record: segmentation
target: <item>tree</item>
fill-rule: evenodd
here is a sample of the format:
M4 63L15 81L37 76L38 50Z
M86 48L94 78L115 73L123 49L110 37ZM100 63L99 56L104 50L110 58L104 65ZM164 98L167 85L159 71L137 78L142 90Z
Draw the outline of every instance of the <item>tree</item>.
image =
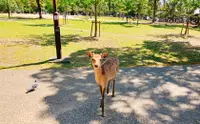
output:
M9 0L6 1L7 6L8 18L10 18L11 13L11 9L9 4Z
M126 12L125 11L126 6L125 5L125 1L123 0L114 0L115 1L112 1L113 6L114 5L113 11L118 12L119 16L120 17L124 18Z
M185 31L184 35L190 34L189 33L189 27L192 16L194 16L194 10L198 8L199 6L200 8L199 0L183 0L180 2L183 8L184 14L184 15L186 18L186 24ZM182 35L182 30L181 33Z
M146 0L135 0L133 4L134 10L137 15L137 26L139 24L139 20L141 15L146 15L147 13L148 5L148 1Z
M152 23L154 23L156 21L155 16L156 18L157 5L158 0L153 0L153 16Z
M9 13L8 14L8 18L10 18L11 14L11 12L13 12L17 10L18 8L17 4L15 0L0 0L0 11L5 12Z
M40 19L42 19L42 12L40 11L42 11L40 2L42 1L40 0L36 0L38 8L39 18Z
M65 25L67 20L68 22L68 18L67 15L68 17L68 12L71 10L70 5L70 1L62 0L60 0L58 4L59 8L58 6L59 11L64 13L64 17L63 21L64 19L64 23Z
M81 0L80 3L80 7L83 8L84 12L85 12L86 16L90 15L88 14L92 12L92 0Z
M94 8L95 22L95 26L94 33L94 37L97 37L97 27L98 29L97 24L97 8L99 1L100 0L95 0L94 3Z
M53 7L52 0L44 0L44 10L45 8L46 12L51 13L53 12ZM58 5L59 7L59 4Z

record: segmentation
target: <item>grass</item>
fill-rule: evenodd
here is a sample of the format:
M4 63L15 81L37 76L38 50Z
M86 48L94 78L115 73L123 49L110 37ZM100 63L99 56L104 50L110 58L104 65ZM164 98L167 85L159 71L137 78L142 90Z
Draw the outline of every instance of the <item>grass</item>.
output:
M60 21L61 27L62 51L63 56L71 56L71 64L60 64L48 63L48 59L53 56L55 56L55 47L53 31L53 21L50 19L12 19L10 20L0 20L0 69L37 68L56 67L60 68L61 67L71 68L78 67L86 67L91 66L89 60L86 55L87 51L101 52L108 51L111 56L117 56L120 60L120 66L123 67L146 66L162 65L185 64L194 64L200 62L200 52L198 48L193 46L193 43L198 42L200 34L199 29L191 30L189 36L183 37L179 35L181 28L179 25L175 26L169 26L141 25L137 26L134 24L129 24L121 22L110 22L106 21L101 23L101 37L96 39L88 37L90 32L91 21L85 20L69 20L68 25L62 25L62 20ZM111 18L104 18L101 20L116 20Z

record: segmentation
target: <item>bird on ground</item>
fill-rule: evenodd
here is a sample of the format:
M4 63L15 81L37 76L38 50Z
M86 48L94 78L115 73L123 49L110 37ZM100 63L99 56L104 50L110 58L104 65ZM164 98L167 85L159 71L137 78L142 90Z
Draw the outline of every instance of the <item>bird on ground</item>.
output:
M29 88L26 92L26 94L31 92L36 91L34 90L38 87L38 83L36 79L35 81L31 87L32 88Z

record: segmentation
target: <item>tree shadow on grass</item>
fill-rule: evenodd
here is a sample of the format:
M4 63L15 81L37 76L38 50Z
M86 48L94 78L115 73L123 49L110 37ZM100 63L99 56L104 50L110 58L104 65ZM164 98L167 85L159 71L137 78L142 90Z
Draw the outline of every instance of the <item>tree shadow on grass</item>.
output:
M168 24L155 24L157 25L153 24L149 26L152 26L150 27L158 28L171 29L180 28L184 27L185 28L185 24L183 27L182 23L181 25L175 25L177 24L172 25ZM195 28L190 27L191 30L200 31L200 28L199 27Z
M126 22L102 22L102 24L107 25L118 25L122 26L126 28L131 28L136 26L134 24L130 24Z
M136 123L146 124L147 123L151 124L156 123L160 124L165 123L200 123L200 87L199 83L200 76L197 72L200 68L200 66L173 66L171 67L153 67L121 68L117 76L116 89L116 95L113 99L110 94L106 95L105 102L105 111L106 115L103 119L100 115L101 113L99 96L100 96L99 88L95 82L94 78L93 69L88 68L66 69L55 69L51 68L47 69L43 69L39 72L32 75L32 77L38 80L42 83L47 83L49 90L55 89L56 93L48 95L41 100L49 107L47 109L40 112L39 117L44 119L51 117L58 121L61 124L69 123L73 124L78 123L107 123L116 124L121 123L125 124Z
M192 30L199 31L200 33L200 27L195 27L197 28L191 28Z
M200 62L199 55L200 57L200 51L198 49L194 48L191 47L190 43L186 42L169 41L164 41L166 40L157 42L153 41L145 41L143 47L143 48L147 50L146 52L150 51L149 52L157 57L158 55L161 60L165 60L167 61L162 64L178 64L195 63L193 64ZM146 53L147 56L148 53ZM188 49L189 48L191 49Z
M48 46L55 45L55 35L53 34L44 34L42 35L33 35L29 36L31 40L31 41L35 41L37 45ZM73 34L69 34L71 35L62 35L61 38L61 43L62 45L66 45L70 42L74 42L79 40L76 38L80 35Z
M83 67L87 67L91 66L91 64L88 60L87 52L90 51L97 53L102 53L106 51L108 52L110 56L115 56L119 58L120 63L120 67L128 67L143 66L147 66L168 65L173 65L194 64L199 64L200 62L200 52L199 48L195 47L190 47L191 45L187 42L176 42L170 41L166 42L165 40L163 41L144 41L144 43L139 45L136 47L132 47L112 48L100 48L102 49L95 48L81 49L83 50L76 51L70 54L70 63L66 64L60 63L58 67L66 68ZM33 64L34 65L35 63L28 63L26 64L8 67L0 67L5 69L19 67L25 67ZM48 61L43 61L45 62L40 62L36 63L37 64L44 64Z
M154 28L158 28L169 29L181 28L184 27L185 28L185 24L184 26L181 24L182 25L174 24L152 24L151 22L149 23L144 23L146 22L142 23L144 22L139 22L139 25L142 25L140 24L144 25L148 25ZM102 24L109 25L118 25L122 26L126 28L136 27L136 23L130 24L126 22L102 22ZM196 28L190 28L191 30L200 31L200 28L198 27Z
M102 22L102 24L114 25L118 25L127 24L127 22Z
M121 67L126 67L145 66L166 65L170 65L191 64L198 64L200 61L200 53L199 49L190 47L191 45L187 42L179 42L167 41L169 42L163 41L144 41L144 43L136 47L132 47L112 48L104 48L100 49L94 48L90 48L82 50L77 51L71 54L70 53L71 64L67 65L62 64L64 65L61 66L68 67L86 67L90 66L90 62L88 62L87 51L92 51L96 53L102 53L106 51L108 52L110 56L116 56L119 58Z
M16 20L42 20L38 18L28 17L18 17L10 15L12 16L9 18L5 16L6 17L0 17L0 19L7 20L13 20L11 19Z
M174 38L183 38L184 39L189 38L193 38L198 40L200 37L199 37L192 35L181 35L177 33L178 34L163 34L159 35L155 34L155 35L150 34L149 36L152 36L156 38L162 38L168 40L170 40Z
M160 24L155 24L157 25L153 24L149 26L152 26L150 27L158 28L171 29L180 28L184 27L181 25L170 25L164 24L166 25Z
M33 35L27 36L30 38L28 38L31 43L35 45L48 46L55 45L55 35L53 34L44 34L42 35ZM98 40L93 37L83 37L77 34L70 34L68 35L61 35L61 43L62 45L66 45L70 42L74 42L89 41L87 42Z
M42 20L38 18L25 17L19 17L11 16L10 19L14 19L25 20Z
M25 24L23 25L27 26L40 27L53 27L55 25L51 24Z

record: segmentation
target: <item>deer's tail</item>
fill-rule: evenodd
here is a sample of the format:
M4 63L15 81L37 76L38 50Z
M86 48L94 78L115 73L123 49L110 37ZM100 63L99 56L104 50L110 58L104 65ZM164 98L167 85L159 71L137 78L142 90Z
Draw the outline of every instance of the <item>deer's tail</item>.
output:
M117 73L119 71L119 67L117 65L116 69Z

